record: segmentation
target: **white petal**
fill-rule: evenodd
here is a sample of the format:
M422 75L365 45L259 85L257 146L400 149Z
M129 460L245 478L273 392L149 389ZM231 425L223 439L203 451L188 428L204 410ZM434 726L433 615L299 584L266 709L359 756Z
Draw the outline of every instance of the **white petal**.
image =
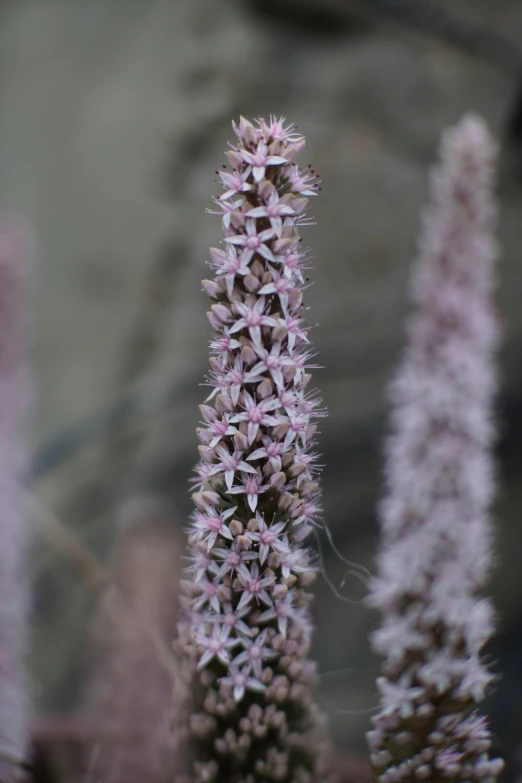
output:
M261 244L258 249L258 253L267 260L272 261L274 261L274 256L271 250L264 244Z
M203 654L197 666L197 669L201 669L205 667L213 658L214 656L213 652L208 649L203 653Z
M243 235L234 235L236 236L228 237L224 238L224 241L234 245L244 245L246 241L246 237Z
M230 530L227 526L223 526L220 530L220 535L230 540L233 540L233 536Z
M249 211L246 215L246 217L250 218L254 218L267 217L268 215L266 208L262 207L258 207Z
M259 424L255 422L249 422L248 425L247 436L248 434L248 440L249 444L252 444L258 432L259 428Z

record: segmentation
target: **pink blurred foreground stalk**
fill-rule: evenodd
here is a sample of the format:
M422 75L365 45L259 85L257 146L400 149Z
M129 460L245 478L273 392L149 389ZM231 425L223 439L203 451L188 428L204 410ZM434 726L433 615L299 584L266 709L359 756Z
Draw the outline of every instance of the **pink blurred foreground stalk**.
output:
M26 465L21 426L26 410L31 387L27 374L27 330L22 313L20 289L26 270L29 239L21 226L4 223L0 228L0 782L7 783L20 779L23 765L26 759L28 740L28 701L25 669L26 621L28 606L28 591L25 572L25 554L28 530L23 498L22 475Z
M379 680L380 708L368 737L375 781L492 781L503 767L501 759L489 759L490 736L486 721L476 710L493 678L480 654L493 631L493 611L489 599L480 596L490 571L492 555L489 509L494 489L491 449L493 437L492 400L497 380L493 360L499 332L492 304L496 250L492 235L496 215L491 197L495 147L482 120L469 115L442 136L441 161L432 178L432 202L425 215L412 288L414 314L408 326L407 345L401 366L390 388L391 430L386 449L386 492L380 510L383 544L369 601L383 614L382 626L373 634L373 650L385 658Z
M98 735L90 748L89 779L112 783L171 783L175 770L175 757L168 741L168 729L171 711L172 667L170 644L175 628L178 606L179 568L179 546L176 536L172 509L158 498L135 498L123 505L119 515L118 531L111 560L111 581L102 594L93 636L96 642L97 664L90 693L91 705L85 717L98 721Z

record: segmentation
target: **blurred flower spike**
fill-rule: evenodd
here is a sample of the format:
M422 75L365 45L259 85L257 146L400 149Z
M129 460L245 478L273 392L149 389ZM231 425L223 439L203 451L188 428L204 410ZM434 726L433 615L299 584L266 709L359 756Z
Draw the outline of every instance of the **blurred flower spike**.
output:
M380 708L368 737L375 782L419 781L493 781L503 767L502 760L489 758L490 736L486 721L475 711L493 679L480 653L493 631L493 611L489 599L480 596L489 574L492 556L489 510L494 490L491 449L495 431L492 420L492 401L497 381L494 355L499 333L492 300L497 252L493 237L495 210L492 200L495 148L483 120L469 115L442 136L441 162L432 174L432 202L426 212L412 284L413 315L408 326L406 351L389 391L392 428L387 442L385 466L386 491L380 508L382 544L369 602L379 610L384 620L372 639L374 651L385 657L379 681Z
M27 761L29 738L29 703L25 665L28 605L28 580L26 570L26 554L29 529L23 484L27 467L27 456L23 432L29 412L32 393L28 359L28 324L22 294L34 248L33 236L28 226L18 218L5 217L0 219L0 780L10 782L22 779L23 768Z

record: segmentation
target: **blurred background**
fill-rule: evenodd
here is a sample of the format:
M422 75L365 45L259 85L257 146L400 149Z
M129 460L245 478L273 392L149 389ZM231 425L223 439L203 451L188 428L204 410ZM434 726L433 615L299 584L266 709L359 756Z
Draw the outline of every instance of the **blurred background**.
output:
M130 501L146 517L178 541L191 507L187 486L197 455L198 404L204 400L209 330L200 280L207 275L208 247L220 242L220 218L204 214L218 190L214 171L222 164L232 118L283 115L308 139L303 159L320 173L324 190L312 206L317 225L304 231L314 257L313 286L306 292L320 369L314 376L330 414L321 424L325 518L342 556L371 568L376 542L375 504L380 492L380 452L385 423L384 390L402 343L409 265L414 255L419 211L427 196L427 168L434 159L441 129L469 109L483 113L501 141L500 237L503 248L498 296L505 338L501 357L502 391L498 401L500 493L496 511L499 564L491 586L499 613L499 634L490 651L504 677L489 705L500 749L509 755L508 777L516 775L516 749L522 739L522 268L522 3L518 0L8 0L0 4L0 205L28 216L38 235L38 278L33 286L37 340L33 351L39 403L33 431L32 491L38 500L32 570L34 581L32 664L35 697L41 715L76 714L88 700L87 674L92 666L92 618L115 536ZM324 539L323 566L338 595L321 579L317 585L315 654L321 669L320 700L330 715L335 743L353 757L365 756L364 735L374 703L375 660L369 655L367 635L376 620L360 602L365 588L347 570Z

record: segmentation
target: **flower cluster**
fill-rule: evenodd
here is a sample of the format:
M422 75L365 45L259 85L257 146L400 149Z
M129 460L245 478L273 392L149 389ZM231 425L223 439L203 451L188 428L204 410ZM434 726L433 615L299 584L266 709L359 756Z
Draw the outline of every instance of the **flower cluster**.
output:
M225 191L216 201L224 228L223 247L210 250L214 279L203 281L203 288L213 301L208 317L213 329L209 404L201 405L200 456L193 498L196 508L189 534L191 555L185 587L188 616L182 633L197 681L194 706L189 727L196 758L187 781L241 783L271 780L296 783L317 782L322 720L309 694L315 668L307 658L312 630L306 588L316 576L311 555L303 543L318 520L320 508L314 440L315 419L323 413L318 395L307 391L312 357L302 305L307 255L301 248L298 231L308 200L319 188L313 171L301 171L294 161L305 145L304 139L281 120L258 120L255 125L242 118L234 128L238 141L228 152L229 167L218 173Z
M382 706L368 735L375 780L381 783L416 780L492 782L502 767L501 759L489 759L490 736L485 720L474 711L493 678L482 659L481 649L492 633L493 613L490 601L478 595L486 583L491 563L491 535L488 511L494 489L491 450L494 429L491 419L492 398L497 381L492 356L499 337L491 300L496 249L492 237L494 211L491 200L493 145L481 119L469 116L442 138L442 163L432 176L434 202L427 212L413 279L414 315L409 325L406 353L389 393L392 405L391 428L386 454L387 491L380 509L383 544L369 601L383 613L383 623L373 636L373 650L386 658L378 685Z

